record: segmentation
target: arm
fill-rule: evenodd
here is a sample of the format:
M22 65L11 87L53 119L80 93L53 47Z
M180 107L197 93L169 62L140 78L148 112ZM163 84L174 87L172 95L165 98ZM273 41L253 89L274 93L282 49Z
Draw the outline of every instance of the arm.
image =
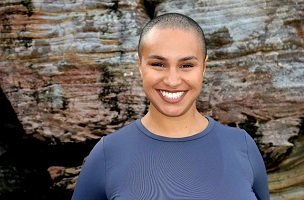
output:
M253 190L256 196L259 200L268 200L270 199L268 185L268 181L267 174L264 162L259 150L255 142L252 138L251 136L246 133L245 136L247 144L248 150L248 156L252 167L254 178L253 186Z
M107 200L105 189L106 179L105 159L104 150L104 138L101 139L95 146L90 153L85 162L82 168L76 184L72 198L72 200Z

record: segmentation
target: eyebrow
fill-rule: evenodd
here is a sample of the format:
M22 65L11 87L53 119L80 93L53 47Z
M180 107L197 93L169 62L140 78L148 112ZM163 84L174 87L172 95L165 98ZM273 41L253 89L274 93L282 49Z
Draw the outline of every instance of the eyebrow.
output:
M194 56L189 56L179 59L179 61L183 61L194 60L192 59L197 60L198 60L198 58ZM166 60L166 58L158 55L152 55L147 58L153 59L164 60Z
M198 58L194 56L190 56L186 57L179 59L181 61L196 60L198 60Z

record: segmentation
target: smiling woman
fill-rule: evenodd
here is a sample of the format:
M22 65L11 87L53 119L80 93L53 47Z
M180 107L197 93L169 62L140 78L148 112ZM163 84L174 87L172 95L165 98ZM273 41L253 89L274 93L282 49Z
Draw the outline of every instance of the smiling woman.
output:
M143 87L147 97L151 101L149 112L142 120L146 127L154 132L167 135L169 134L173 137L187 136L189 134L194 134L206 127L207 121L196 109L196 100L201 91L206 62L201 43L194 30L185 30L174 28L163 28L155 27L148 32L142 39L141 46L141 51L139 59L139 68L143 83ZM172 121L171 117L175 117L175 120L187 121L189 127L179 127L174 126L177 130L172 129L171 125ZM187 119L195 116L201 122L199 123ZM159 126L159 122L163 122L163 126ZM157 127L164 130L154 130ZM196 129L189 132L189 128ZM189 124L191 121L195 124Z
M139 69L145 93L150 102L149 109L145 116L109 135L103 137L91 152L86 161L79 176L72 199L77 200L109 199L138 200L156 199L165 200L169 199L228 200L244 199L249 200L268 200L269 196L265 166L254 140L243 130L222 125L210 117L202 115L197 109L196 102L202 88L203 79L206 67L207 58L203 32L197 23L190 18L180 14L168 13L155 18L143 28L139 42Z

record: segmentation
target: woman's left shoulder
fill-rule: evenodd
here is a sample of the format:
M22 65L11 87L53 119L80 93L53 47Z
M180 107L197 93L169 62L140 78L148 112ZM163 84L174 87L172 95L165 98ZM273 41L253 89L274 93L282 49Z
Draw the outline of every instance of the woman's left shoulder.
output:
M248 133L247 131L243 129L238 127L234 127L224 124L220 122L216 121L215 124L215 129L214 129L216 133L222 141L227 142L231 144L240 145L242 144L247 147L248 143L252 143L253 139Z
M215 121L215 125L217 132L218 132L222 134L224 135L222 136L235 137L242 137L244 138L247 133L244 129L237 127L230 126L226 124L224 124L218 121Z

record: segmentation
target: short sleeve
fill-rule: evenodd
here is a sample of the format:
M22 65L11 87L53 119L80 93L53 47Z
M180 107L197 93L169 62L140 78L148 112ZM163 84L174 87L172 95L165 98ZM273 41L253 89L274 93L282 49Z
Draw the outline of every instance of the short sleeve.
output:
M106 165L104 149L104 138L101 139L94 147L86 159L83 165L80 173L72 196L72 200L107 200L105 189L106 179Z
M255 142L251 136L246 132L245 134L248 150L248 156L252 167L254 178L253 186L253 190L256 196L259 200L268 200L270 199L268 185L268 181L266 169L263 159L259 150Z

